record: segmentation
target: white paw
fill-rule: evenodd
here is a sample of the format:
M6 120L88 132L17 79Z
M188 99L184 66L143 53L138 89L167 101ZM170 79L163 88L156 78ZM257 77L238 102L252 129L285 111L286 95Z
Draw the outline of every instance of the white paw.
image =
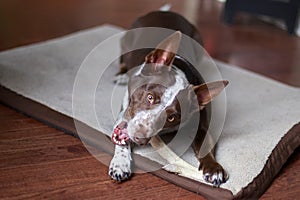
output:
M116 146L115 154L113 158L110 163L109 170L109 176L113 179L119 182L129 179L131 175L131 162L132 162L130 153L126 148L125 146L123 150L118 146Z
M129 78L127 74L122 74L118 75L114 77L114 83L118 84L119 85L127 85L128 83Z

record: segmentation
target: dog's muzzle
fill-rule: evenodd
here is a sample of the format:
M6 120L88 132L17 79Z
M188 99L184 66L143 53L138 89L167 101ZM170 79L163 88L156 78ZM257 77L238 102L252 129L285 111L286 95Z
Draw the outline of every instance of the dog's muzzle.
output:
M121 123L117 125L113 132L111 140L115 145L119 145L122 146L127 145L128 142L132 141L137 144L139 145L143 145L147 144L150 140L152 138L145 138L143 135L145 134L138 132L137 131L131 139L129 135L127 129L128 123L123 121Z

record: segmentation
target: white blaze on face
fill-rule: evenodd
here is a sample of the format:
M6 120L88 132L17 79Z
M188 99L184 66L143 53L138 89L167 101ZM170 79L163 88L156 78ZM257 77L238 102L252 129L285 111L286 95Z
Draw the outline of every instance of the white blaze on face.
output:
M128 126L127 128L129 136L132 140L136 133L143 133L144 137L149 138L158 133L163 128L166 119L165 110L168 106L170 106L175 99L178 93L189 86L189 83L184 73L173 65L172 69L175 74L175 83L171 86L167 88L161 98L161 102L152 109L148 110L144 110L137 113L132 119L128 121Z

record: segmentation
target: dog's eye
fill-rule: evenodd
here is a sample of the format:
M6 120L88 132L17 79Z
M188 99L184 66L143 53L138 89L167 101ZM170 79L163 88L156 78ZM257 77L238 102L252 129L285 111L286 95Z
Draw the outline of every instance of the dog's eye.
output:
M148 93L147 96L147 101L151 104L153 104L155 99L154 100L154 96L150 93Z
M175 116L174 115L171 115L167 118L168 122L172 123L170 122L173 122L175 120Z

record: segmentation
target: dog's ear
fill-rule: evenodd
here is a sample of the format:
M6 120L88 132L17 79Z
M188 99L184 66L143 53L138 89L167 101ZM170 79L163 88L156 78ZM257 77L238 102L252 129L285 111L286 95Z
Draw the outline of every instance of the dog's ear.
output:
M177 31L171 35L164 40L160 43L158 45L155 49L146 56L145 61L147 63L155 63L160 65L171 66L171 64L172 64L180 44L181 38L182 35L180 31Z
M211 102L213 98L219 94L228 84L229 82L225 80L221 80L223 81L218 81L201 84L202 85L193 86L193 89L197 96L198 102L201 110L202 109L203 109L205 105Z

